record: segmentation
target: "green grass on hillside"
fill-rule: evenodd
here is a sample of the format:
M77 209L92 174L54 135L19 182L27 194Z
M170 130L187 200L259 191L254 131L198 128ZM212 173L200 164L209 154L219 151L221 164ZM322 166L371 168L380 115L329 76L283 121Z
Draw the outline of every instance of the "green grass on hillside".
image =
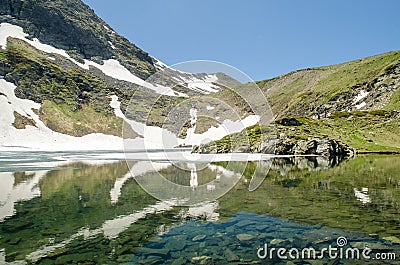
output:
M387 106L386 105L386 109L391 110L400 110L400 89L398 89L391 98L391 99Z
M399 128L400 124L399 113L394 111L387 111L381 110L379 111L370 111L342 112L334 113L327 119L317 120L309 118L299 117L294 117L303 124L300 126L286 126L278 125L277 130L286 134L289 138L293 138L326 137L333 139L339 140L345 143L361 152L392 152L400 152L400 141Z
M84 105L81 109L74 111L71 110L67 104L56 104L50 101L44 101L40 113L40 117L49 128L55 131L74 136L81 136L93 133L103 133L117 136L121 136L122 132L122 126L123 120L113 115L107 115L103 113L95 111L90 105Z
M329 118L318 120L310 118L297 116L293 117L300 122L301 126L287 126L281 125L279 120L275 123L277 136L283 133L290 139L297 140L304 140L315 137L334 139L342 142L353 148L357 149L360 152L400 152L400 140L399 129L400 125L399 112L393 111L378 110L376 111L340 112L332 114ZM257 125L246 128L246 129L240 132L226 136L219 140L212 142L211 145L215 145L218 152L228 152L234 146L239 146L248 143L254 148L260 141L262 129Z
M297 140L315 137L325 137L341 141L362 152L400 152L400 138L399 134L400 122L400 95L398 69L400 61L400 51L394 51L383 54L330 66L295 71L272 79L256 82L266 96L276 119L284 117L294 117L302 122L302 126L284 126L277 124L277 134L285 133L288 137ZM259 140L259 135L246 136L245 131L227 136L218 141L212 143L220 150L227 150L241 141L245 143L249 141L255 143ZM377 105L366 111L343 112L350 109L354 110L353 100L360 90L368 89L375 96L369 100ZM332 113L331 118L319 120L311 119L315 114L326 108ZM228 102L231 98L232 91L218 92L215 97L222 95ZM391 87L390 93L384 87ZM379 79L379 87L374 86ZM378 101L377 96L383 96Z
M350 96L355 87L364 87L370 82L382 75L392 66L400 62L400 51L394 51L344 63L325 67L313 68L292 72L272 79L256 82L265 93L274 113L277 117L281 117L291 115L303 115L308 112L311 106L317 108L325 104L334 104L339 97L345 97L347 92ZM397 89L390 102L384 108L388 110L400 109L400 93Z
M5 62L7 59L7 54L4 50L0 49L0 61Z
M372 80L376 77L385 73L385 70L400 59L400 52L392 52L353 61L337 65L325 67L328 70L334 72L326 78L317 83L312 89L319 92L318 94L323 101L327 102L334 96L339 93L350 91L352 87Z

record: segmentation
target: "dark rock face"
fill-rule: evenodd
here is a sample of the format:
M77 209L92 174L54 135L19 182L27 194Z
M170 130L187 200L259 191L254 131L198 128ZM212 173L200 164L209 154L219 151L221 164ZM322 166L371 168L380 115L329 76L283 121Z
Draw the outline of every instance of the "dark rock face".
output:
M334 140L326 138L314 138L310 139L304 140L282 139L279 139L276 144L276 154L281 155L317 155L329 158L338 157L351 157L355 155L355 151L344 143Z
M1 8L2 14L4 13L24 22L29 25L28 29L32 35L47 43L62 49L69 50L76 50L86 58L98 55L109 59L112 55L111 48L106 47L100 38L92 31L88 28L86 29L72 22L68 16L79 18L79 14L69 13L71 14L62 14L69 11L67 10L77 9L81 11L88 11L80 1L66 1L64 10L60 8L58 9L49 10L50 3L46 3L43 1L35 1L35 5L31 5L32 1L26 1L5 0ZM93 15L93 21L100 23L102 22Z
M8 74L8 73L12 71L11 67L8 63L1 61L0 62L0 76L4 76Z
M277 122L280 124L286 126L300 126L301 124L301 122L296 119L292 117L288 118L283 118Z
M43 0L2 0L0 4L0 22L7 22L21 26L32 38L37 38L42 42L67 51L72 55L75 54L82 58L89 59L99 57L105 60L113 58L118 60L127 68L136 75L142 78L146 78L155 72L155 68L153 64L153 60L147 53L140 49L123 37L117 34L86 5L79 0L55 0L51 1Z
M345 144L336 140L326 138L322 138L316 137L305 140L297 140L287 137L283 132L278 139L275 144L275 154L280 155L316 155L325 157L329 158L336 157L351 157L355 155L356 151ZM266 145L264 142L259 145Z

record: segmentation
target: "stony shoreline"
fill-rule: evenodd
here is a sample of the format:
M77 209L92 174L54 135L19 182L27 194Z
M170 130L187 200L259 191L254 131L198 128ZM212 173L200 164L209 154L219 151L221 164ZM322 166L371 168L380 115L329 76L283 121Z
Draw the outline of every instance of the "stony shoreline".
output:
M192 153L210 154L211 153L231 153L246 152L261 153L281 155L316 155L325 157L330 159L334 157L352 157L357 154L357 150L348 146L348 145L342 142L324 137L314 137L306 139L307 140L301 139L297 140L292 138L288 138L283 132L278 139L267 139L264 141L259 142L253 145L249 144L238 145L232 144L224 148L220 148L215 142L208 143L193 147Z

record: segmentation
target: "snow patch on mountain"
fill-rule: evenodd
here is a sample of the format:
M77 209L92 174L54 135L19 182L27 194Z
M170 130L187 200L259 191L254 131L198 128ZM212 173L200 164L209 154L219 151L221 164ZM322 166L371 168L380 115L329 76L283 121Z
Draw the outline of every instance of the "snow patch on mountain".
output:
M191 78L187 79L186 80L190 89L199 91L207 94L209 93L213 93L218 92L218 86L214 85L213 82L217 82L219 78L215 75L207 75L204 79L200 79L193 76Z
M138 137L129 142L125 142L125 149L140 149L142 150L149 149L172 148L180 144L178 142L178 137L171 132L163 128L155 126L149 126L143 123L128 119L123 113L120 108L121 104L117 96L113 95L110 105L114 110L116 116L121 118L125 121L125 125L129 125L134 132L141 136Z
M1 45L2 49L6 49L7 42L7 38L10 36L16 38L23 39L25 40L28 35L29 34L24 33L21 27L16 26L8 23L1 23L0 26L0 47Z
M172 70L178 73L174 76L172 78L180 84L187 84L187 87L191 90L204 94L214 93L219 91L219 86L216 85L218 79L217 75L213 74L208 74L201 76L200 74L196 75L195 74L187 73L174 69Z
M128 123L134 132L143 137L143 142L139 145L144 149L172 148L181 145L197 145L219 139L229 134L242 131L245 128L256 124L260 119L258 115L251 115L242 120L233 121L229 120L225 120L217 127L213 126L205 132L200 134L195 133L197 118L197 109L191 108L189 112L191 118L190 122L191 126L188 130L185 139L178 138L176 135L166 129L154 126L149 126L143 123L128 119L122 112L120 108L120 103L117 96L113 96L110 105L114 110L117 117L123 118L127 125ZM137 149L139 142L131 142L124 147L127 149ZM138 138L133 140L139 140Z
M112 49L116 49L116 48L112 42L110 41L108 41L108 43L111 47Z
M186 135L184 144L187 144L192 142L192 138L195 134L197 119L197 109L193 108L191 108L189 112L190 118L190 126L191 126L187 131L187 135Z
M258 115L251 115L243 119L235 121L229 120L225 120L217 127L213 126L203 133L199 134L194 133L194 130L188 130L188 134L181 144L184 145L196 145L203 144L220 139L229 134L235 133L241 131L247 127L252 126L259 122L260 118Z
M7 43L7 37L11 37L23 40L31 45L37 49L47 53L57 54L68 58L72 60L77 63L76 61L71 58L70 57L66 52L65 50L59 49L56 48L46 44L41 43L38 39L34 38L33 40L27 39L29 35L25 33L21 27L7 23L1 23L0 26L0 45L2 49L6 49Z
M357 96L353 99L353 102L354 104L365 98L367 95L368 97L369 92L362 90L361 90Z
M359 110L366 106L366 102L362 102L354 107L357 107L355 108Z
M183 93L177 92L168 87L163 86L159 85L154 85L149 83L134 75L127 69L123 66L116 59L110 59L103 61L103 66L91 61L85 60L85 65L81 66L88 69L89 69L89 66L93 66L97 68L102 71L106 75L112 77L116 79L129 82L140 85L147 88L152 90L162 95L172 96L187 97L187 95Z
M69 60L83 69L89 70L90 66L94 67L98 69L108 76L116 79L136 84L152 90L159 94L169 96L188 97L185 93L175 91L169 87L164 86L157 84L151 84L133 74L116 60L114 59L104 60L102 65L84 58L84 63L79 62L74 59L64 50L56 48L50 45L44 44L35 38L31 40L27 38L29 35L25 33L23 29L19 26L7 23L0 23L0 45L2 49L6 49L7 41L8 37L18 38L28 43L39 50L49 54L57 54ZM198 75L184 72L174 69L169 68L166 64L154 58L154 64L157 70L162 71L168 68L172 71L167 73L173 75L172 79L176 81L180 84L186 84L189 89L203 94L207 94L217 92L220 88L215 84L218 80L218 77L214 74ZM109 45L114 49L116 49L112 42L108 41Z
M158 71L163 70L166 68L168 68L168 66L164 63L161 61L154 58L153 57L154 63L154 64L156 68Z
M215 107L209 105L205 108L209 111L215 109Z

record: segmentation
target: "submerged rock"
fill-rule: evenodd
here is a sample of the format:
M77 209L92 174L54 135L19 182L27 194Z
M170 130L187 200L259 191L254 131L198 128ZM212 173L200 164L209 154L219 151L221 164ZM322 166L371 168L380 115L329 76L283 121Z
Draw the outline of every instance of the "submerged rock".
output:
M235 224L235 226L240 228L247 227L247 226L255 224L253 221L245 220L241 221L239 221L239 222Z
M196 257L193 257L191 260L192 263L197 264L211 264L212 258L208 256L200 256Z
M255 238L255 236L250 234L238 234L236 237L238 240L242 242L249 241Z
M195 242L198 241L204 240L206 237L206 235L198 235L196 236L191 240Z
M145 264L151 264L149 265L155 264L159 264L163 262L163 259L159 256L148 256L146 259L138 263Z
M180 257L176 259L170 264L173 265L184 265L188 263L186 259L182 257Z
M382 239L390 242L394 244L400 244L400 239L398 237L394 236L387 236L389 237L385 237Z
M183 250L186 246L186 240L169 240L165 246L166 249L169 249L173 251L179 251Z
M224 255L224 256L226 260L226 261L231 262L238 261L241 259L238 256L229 249L226 249Z
M283 245L287 243L287 240L280 239L276 238L276 239L271 240L269 244L272 245L276 246L279 245Z
M378 250L383 252L392 251L393 249L394 248L380 243L366 242L359 241L357 242L351 243L351 245L353 248L357 248L361 250L367 248L369 248L376 251Z
M164 257L168 255L169 254L169 250L167 249L163 249L145 248L141 248L140 251L143 254L150 256L159 256Z

